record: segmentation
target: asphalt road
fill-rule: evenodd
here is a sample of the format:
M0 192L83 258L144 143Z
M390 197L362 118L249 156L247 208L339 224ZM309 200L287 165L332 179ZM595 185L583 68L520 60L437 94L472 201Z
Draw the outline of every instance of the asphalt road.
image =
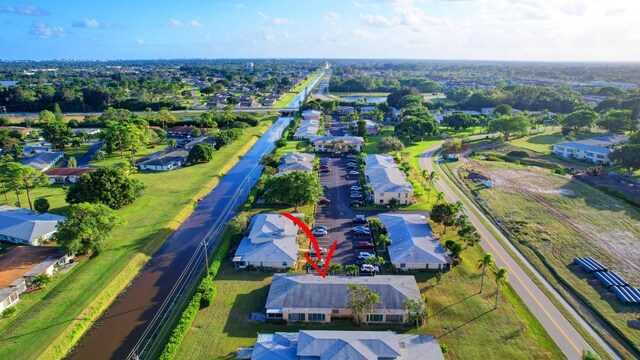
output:
M465 197L461 198L454 192L444 180L439 179L435 185L441 191L445 193L447 201L452 202L462 200L466 207L465 212L473 224L478 230L482 236L481 246L484 250L493 254L497 266L507 268L509 272L509 282L568 358L577 360L582 359L582 351L585 349L593 351L591 347L575 328L562 314L558 309L531 279L487 227L480 220L480 216L489 225L496 234L500 234L501 240L506 244L510 244L509 240L504 237L470 200ZM590 327L573 310L551 287L512 245L512 248L537 276L562 303L609 352L612 357L619 358ZM419 158L420 167L429 171L435 171L432 160L433 154L440 148L441 144L437 144L423 151ZM470 212L470 208L476 210Z

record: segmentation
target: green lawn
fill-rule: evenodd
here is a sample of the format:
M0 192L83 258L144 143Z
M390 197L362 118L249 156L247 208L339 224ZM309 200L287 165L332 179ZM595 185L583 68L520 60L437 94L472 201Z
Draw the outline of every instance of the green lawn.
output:
M124 151L122 158L119 151L115 151L111 154L107 154L103 160L99 160L93 159L90 163L91 165L100 167L113 166L121 164L124 162L130 162L130 152ZM136 160L149 155L153 153L157 152L167 147L166 143L154 146L156 147L146 146L138 150L135 156Z
M322 72L322 70L317 70L317 71L307 77L308 78L293 88L291 91L292 92L298 93L302 91Z
M88 143L84 143L86 144L81 144L79 148L75 149L69 147L68 150L64 151L64 154L67 158L74 157L77 159L84 155L92 146L94 144Z
M365 330L392 330L401 333L423 333L437 335L439 343L448 345L450 351L444 356L449 359L476 358L501 358L505 359L528 358L534 353L538 359L552 359L564 356L510 287L504 288L498 310L493 310L495 284L487 277L484 295L478 294L480 283L480 273L475 267L475 261L480 255L480 248L470 248L464 252L462 265L443 275L442 284L437 284L434 273L420 273L416 275L420 290L426 299L429 310L429 322L421 329L385 325L364 327ZM249 312L263 312L272 274L268 272L251 272L243 270L235 270L229 261L225 261L216 278L217 294L211 306L200 311L177 356L178 359L233 359L238 348L253 346L258 334L280 331L293 332L304 329L358 330L350 320L335 321L327 325L315 324L271 325L259 323L249 323L248 318Z
M44 290L21 296L22 301L18 306L18 316L0 321L0 359L35 358L39 355L60 358L89 324L115 297L135 275L152 253L191 210L196 198L209 191L215 184L218 175L227 171L239 157L239 152L247 151L257 139L256 135L263 133L275 118L271 118L257 127L248 129L238 141L216 152L212 162L162 173L138 173L132 176L143 181L147 187L144 196L125 208L118 210L118 214L128 223L116 229L106 250L90 260L83 260L76 268ZM61 187L52 186L33 191L47 196L54 207L52 212L64 212L63 191ZM110 163L106 160L98 164L103 165ZM55 348L51 346L55 339Z
M286 92L284 96L279 100L275 102L272 106L272 108L285 108L294 100L298 93L296 92Z
M637 244L640 237L640 229L637 225L640 220L640 210L609 196L583 183L539 169L534 169L508 163L481 162L488 168L522 187L528 188L532 193L523 193L510 187L496 186L489 190L467 182L474 196L481 198L486 208L510 235L512 242L549 281L559 291L566 294L566 290L558 285L558 278L567 284L572 290L637 347L640 347L640 333L627 325L627 321L637 317L637 313L627 306L622 305L601 286L588 284L594 278L572 265L574 257L591 256L633 283L639 273L631 266L640 255ZM569 302L575 305L575 301L570 298Z
M550 129L546 131L543 131L539 134L518 138L511 141L512 145L537 152L541 154L551 154L553 144L564 141L565 136L557 129ZM576 140L580 140L603 135L602 133L582 133L577 136L572 136Z

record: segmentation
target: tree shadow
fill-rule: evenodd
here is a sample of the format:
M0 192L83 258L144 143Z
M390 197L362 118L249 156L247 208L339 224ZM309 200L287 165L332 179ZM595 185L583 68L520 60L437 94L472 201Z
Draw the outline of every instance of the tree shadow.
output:
M480 295L480 293L474 293L476 294L469 295L455 303L448 305L440 309L429 316L427 317L430 318L434 317L437 315L454 306L460 304L473 297Z
M467 321L453 328L438 336L436 337L439 339L449 334L454 332L459 329L471 323L489 313L495 310L496 309L492 309L486 311Z
M74 319L70 319L58 322L55 323L45 327L21 334L0 338L0 343L7 341L14 340L19 338L37 333L43 331L47 330L54 327L68 323L74 321L81 321L85 319L83 318L72 318Z

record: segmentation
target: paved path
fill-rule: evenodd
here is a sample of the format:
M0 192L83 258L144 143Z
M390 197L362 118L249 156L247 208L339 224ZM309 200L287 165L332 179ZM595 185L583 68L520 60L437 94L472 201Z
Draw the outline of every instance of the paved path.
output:
M88 150L85 154L77 159L77 167L83 167L88 166L92 156L99 150L101 149L104 143L100 141L95 143L88 149Z
M582 358L581 354L583 349L593 350L585 340L540 289L481 221L480 216L489 225L496 234L500 234L501 240L506 244L510 244L509 240L502 236L500 232L481 212L468 198L458 196L448 185L444 180L440 179L436 183L436 188L444 192L448 201L453 202L461 200L466 204L465 212L473 224L478 230L482 236L483 240L481 244L484 250L493 254L497 266L507 268L509 272L509 282L568 358L578 360ZM547 287L563 304L605 348L609 350L612 357L618 358L613 352L595 332L573 310L561 297L524 258L516 249L510 246ZM442 145L437 144L426 149L420 156L419 162L421 168L430 171L435 171L432 160L433 155Z

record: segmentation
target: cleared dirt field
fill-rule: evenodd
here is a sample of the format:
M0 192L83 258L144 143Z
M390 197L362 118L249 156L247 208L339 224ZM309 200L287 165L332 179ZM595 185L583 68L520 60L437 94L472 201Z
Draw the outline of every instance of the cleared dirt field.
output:
M621 275L633 286L640 287L640 212L635 208L583 183L565 176L553 174L547 169L517 165L512 163L467 160L458 170L459 178L465 178L470 170L479 172L493 180L493 189L488 189L477 183L465 181L476 198L511 236L513 243L547 276L552 277L552 272L568 284L583 301L589 304L615 328L634 344L636 348L640 347L640 330L631 328L627 322L638 317L639 308L623 305L590 274L583 272L573 264L574 257L590 256Z

